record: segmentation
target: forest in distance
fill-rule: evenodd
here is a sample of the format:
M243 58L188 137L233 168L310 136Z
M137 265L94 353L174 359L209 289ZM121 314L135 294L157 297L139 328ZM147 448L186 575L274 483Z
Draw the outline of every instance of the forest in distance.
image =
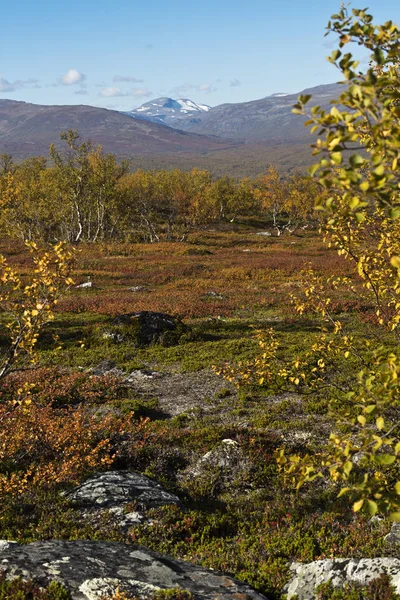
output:
M284 179L274 167L257 178L236 179L227 176L214 179L208 171L195 169L186 172L179 169L129 172L129 163L119 162L113 154L103 154L101 147L92 147L91 143L80 139L78 132L71 130L60 135L65 141L66 151L63 155L52 144L50 151L51 167L43 157L30 158L16 165L8 154L0 155L0 192L2 200L1 227L5 234L25 240L88 242L111 240L152 242L185 240L191 231L220 222L232 222L241 217L256 217L271 218L274 233L279 235L285 231L293 232L316 222L314 207L316 196L323 190L317 183L302 175L293 175Z

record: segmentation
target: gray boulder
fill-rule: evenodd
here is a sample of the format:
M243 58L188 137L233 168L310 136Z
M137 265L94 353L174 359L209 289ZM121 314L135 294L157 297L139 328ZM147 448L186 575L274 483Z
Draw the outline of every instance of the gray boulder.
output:
M4 543L0 542L0 569L4 571L8 578L17 577L30 578L45 586L52 580L56 580L63 584L69 591L73 600L99 600L105 596L110 596L118 589L137 598L147 598L160 589L182 588L189 591L199 600L252 600L263 600L264 596L260 595L248 585L219 572L192 565L146 549L140 546L98 541L44 541L22 546L11 542Z
M395 521L392 525L391 531L386 535L384 539L386 543L395 544L399 544L400 542L400 523L396 522Z
M242 470L245 463L247 467L246 460L243 455L241 448L237 441L230 439L224 439L218 446L201 457L192 470L194 475L200 475L204 470L210 467L215 467L229 471L236 471L240 468Z
M308 564L298 563L293 563L290 568L293 573L291 581L285 586L284 591L287 595L288 600L294 597L298 600L312 600L315 596L315 588L323 583L330 581L334 587L343 588L346 583L351 584L357 583L364 586L384 573L388 574L397 593L400 593L400 560L395 558L388 558L384 557L371 559L329 559L317 561Z
M159 484L147 477L139 473L126 471L110 471L92 476L79 486L66 493L65 496L76 503L100 507L114 507L134 501L139 505L150 508L171 504L179 504L180 501L178 497L168 492Z
M159 484L145 476L135 472L121 471L113 471L94 475L79 486L63 495L79 506L84 517L107 509L123 530L146 520L146 510L166 505L181 505L178 497L168 492ZM129 512L125 510L126 504L136 502L136 510Z
M147 311L138 312L120 315L113 320L111 324L103 334L103 338L108 338L119 343L123 341L127 341L132 343L139 347L144 347L156 343L160 343L166 346L178 343L181 336L188 331L188 327L179 319L173 316L167 314Z

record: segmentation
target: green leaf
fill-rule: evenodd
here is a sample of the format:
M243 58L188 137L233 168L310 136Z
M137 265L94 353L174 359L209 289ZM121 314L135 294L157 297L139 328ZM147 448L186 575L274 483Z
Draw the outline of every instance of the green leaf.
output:
M340 152L333 152L331 155L331 159L336 165L340 165L341 164L343 160L342 153Z
M383 417L378 417L376 420L376 426L379 431L381 431L383 429L385 421L384 421Z
M375 515L378 510L378 508L377 503L371 500L367 499L366 502L366 507L368 512L371 516Z
M344 473L348 476L350 473L353 467L353 463L349 460L344 463L343 468Z
M374 49L374 57L378 65L383 65L385 62L385 55L383 51L380 47Z
M388 466L394 463L396 459L396 456L388 454L383 454L381 455L377 455L375 458L376 462L380 465L384 466Z
M400 512L394 512L390 514L390 519L395 522L400 522Z
M395 485L394 488L395 486L395 491L397 495L400 495L400 481L399 481L398 482L397 481Z
M342 52L338 49L337 49L333 51L330 57L332 61L336 61L342 54Z
M360 166L364 164L365 161L364 160L362 156L358 154L355 154L350 157L349 161L352 167L355 168Z

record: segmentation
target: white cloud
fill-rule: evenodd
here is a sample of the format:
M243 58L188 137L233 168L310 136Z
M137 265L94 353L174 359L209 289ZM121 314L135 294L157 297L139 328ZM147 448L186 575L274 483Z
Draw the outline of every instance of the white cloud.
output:
M202 92L209 93L213 92L217 90L212 84L202 84L198 86L198 90Z
M114 75L113 77L113 81L116 82L122 82L137 83L141 83L144 81L141 79L135 78L135 77L119 75Z
M12 83L7 80L3 77L0 77L0 92L3 93L7 92L10 93L16 91L17 87Z
M177 97L181 97L189 92L193 92L210 93L214 92L218 89L212 84L194 84L186 83L179 86L173 87L169 92L172 96Z
M99 95L103 97L109 98L110 97L120 97L130 95L126 92L124 92L118 87L105 87L100 91Z
M117 97L131 97L138 98L149 97L153 95L151 91L146 88L132 88L128 91L124 91L117 87L105 87L100 91L99 95L106 98Z
M131 91L130 95L134 97L149 97L153 96L153 92L146 88L132 88Z
M75 68L72 68L67 71L60 79L60 83L64 85L74 85L80 83L81 83L85 80L86 76Z
M38 80L31 78L27 80L16 80L12 82L9 81L2 76L0 76L0 93L11 93L19 89L28 87L39 88L41 87Z
M240 81L236 78L230 81L230 87L237 87L241 86L241 81Z

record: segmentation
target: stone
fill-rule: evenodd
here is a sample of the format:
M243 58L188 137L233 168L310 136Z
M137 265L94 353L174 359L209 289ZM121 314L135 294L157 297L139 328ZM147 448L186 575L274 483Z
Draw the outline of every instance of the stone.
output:
M82 484L67 492L62 492L62 495L74 503L79 509L82 521L88 520L92 521L106 512L123 532L134 526L145 523L152 524L146 513L149 509L167 505L176 505L181 506L181 502L177 496L166 491L161 485L147 477L136 472L122 471L112 471L104 473L99 473L89 478ZM127 505L135 501L135 510L127 511Z
M111 375L117 377L122 377L125 375L123 371L117 367L116 363L110 360L106 359L90 370L93 375L100 377L106 375Z
M213 298L222 300L224 297L223 295L218 293L214 291L211 291L206 293L206 296Z
M260 231L262 232L257 232L256 235L261 236L268 237L272 236L272 233L267 231Z
M125 379L125 383L136 383L146 381L150 381L154 379L163 377L163 374L158 372L147 369L136 369L129 374Z
M76 288L92 288L93 286L93 282L89 281L85 282L76 286Z
M194 467L190 468L190 475L196 477L206 476L210 468L220 469L222 477L226 480L229 481L237 477L239 473L243 474L248 470L250 466L239 445L235 440L229 439L224 439L217 447L207 453L198 460Z
M160 343L167 346L178 342L183 333L188 332L188 327L179 319L165 313L160 313L148 311L141 311L139 312L124 314L117 317L112 321L111 326L103 335L118 342L127 341L134 343L137 347L144 347L156 343Z
M346 583L355 583L365 586L372 580L384 573L388 574L397 593L400 593L400 559L383 557L370 559L353 559L349 558L320 560L306 564L293 562L289 569L293 572L293 577L283 590L287 595L287 600L295 597L298 600L311 600L315 597L315 589L318 585L330 581L334 587L343 588Z
M400 523L394 522L392 525L391 531L384 538L384 542L392 544L396 544L400 543Z
M180 501L178 497L166 491L161 485L147 477L139 473L126 471L109 471L111 472L99 473L89 478L82 484L70 491L64 493L65 497L78 504L98 508L122 507L129 503L135 501L138 507L142 507L146 509L167 505L180 505Z
M139 599L151 596L155 591L176 588L187 590L199 600L262 600L266 598L248 585L220 572L193 565L144 548L137 545L85 540L67 541L41 541L26 545L11 544L8 546L0 541L0 565L7 578L18 577L30 578L39 582L44 586L56 579L70 592L72 600L99 600L105 596L111 596L117 589Z
M135 292L148 292L149 290L145 286L141 285L135 285L137 286L133 286L129 288L128 287L128 291Z

